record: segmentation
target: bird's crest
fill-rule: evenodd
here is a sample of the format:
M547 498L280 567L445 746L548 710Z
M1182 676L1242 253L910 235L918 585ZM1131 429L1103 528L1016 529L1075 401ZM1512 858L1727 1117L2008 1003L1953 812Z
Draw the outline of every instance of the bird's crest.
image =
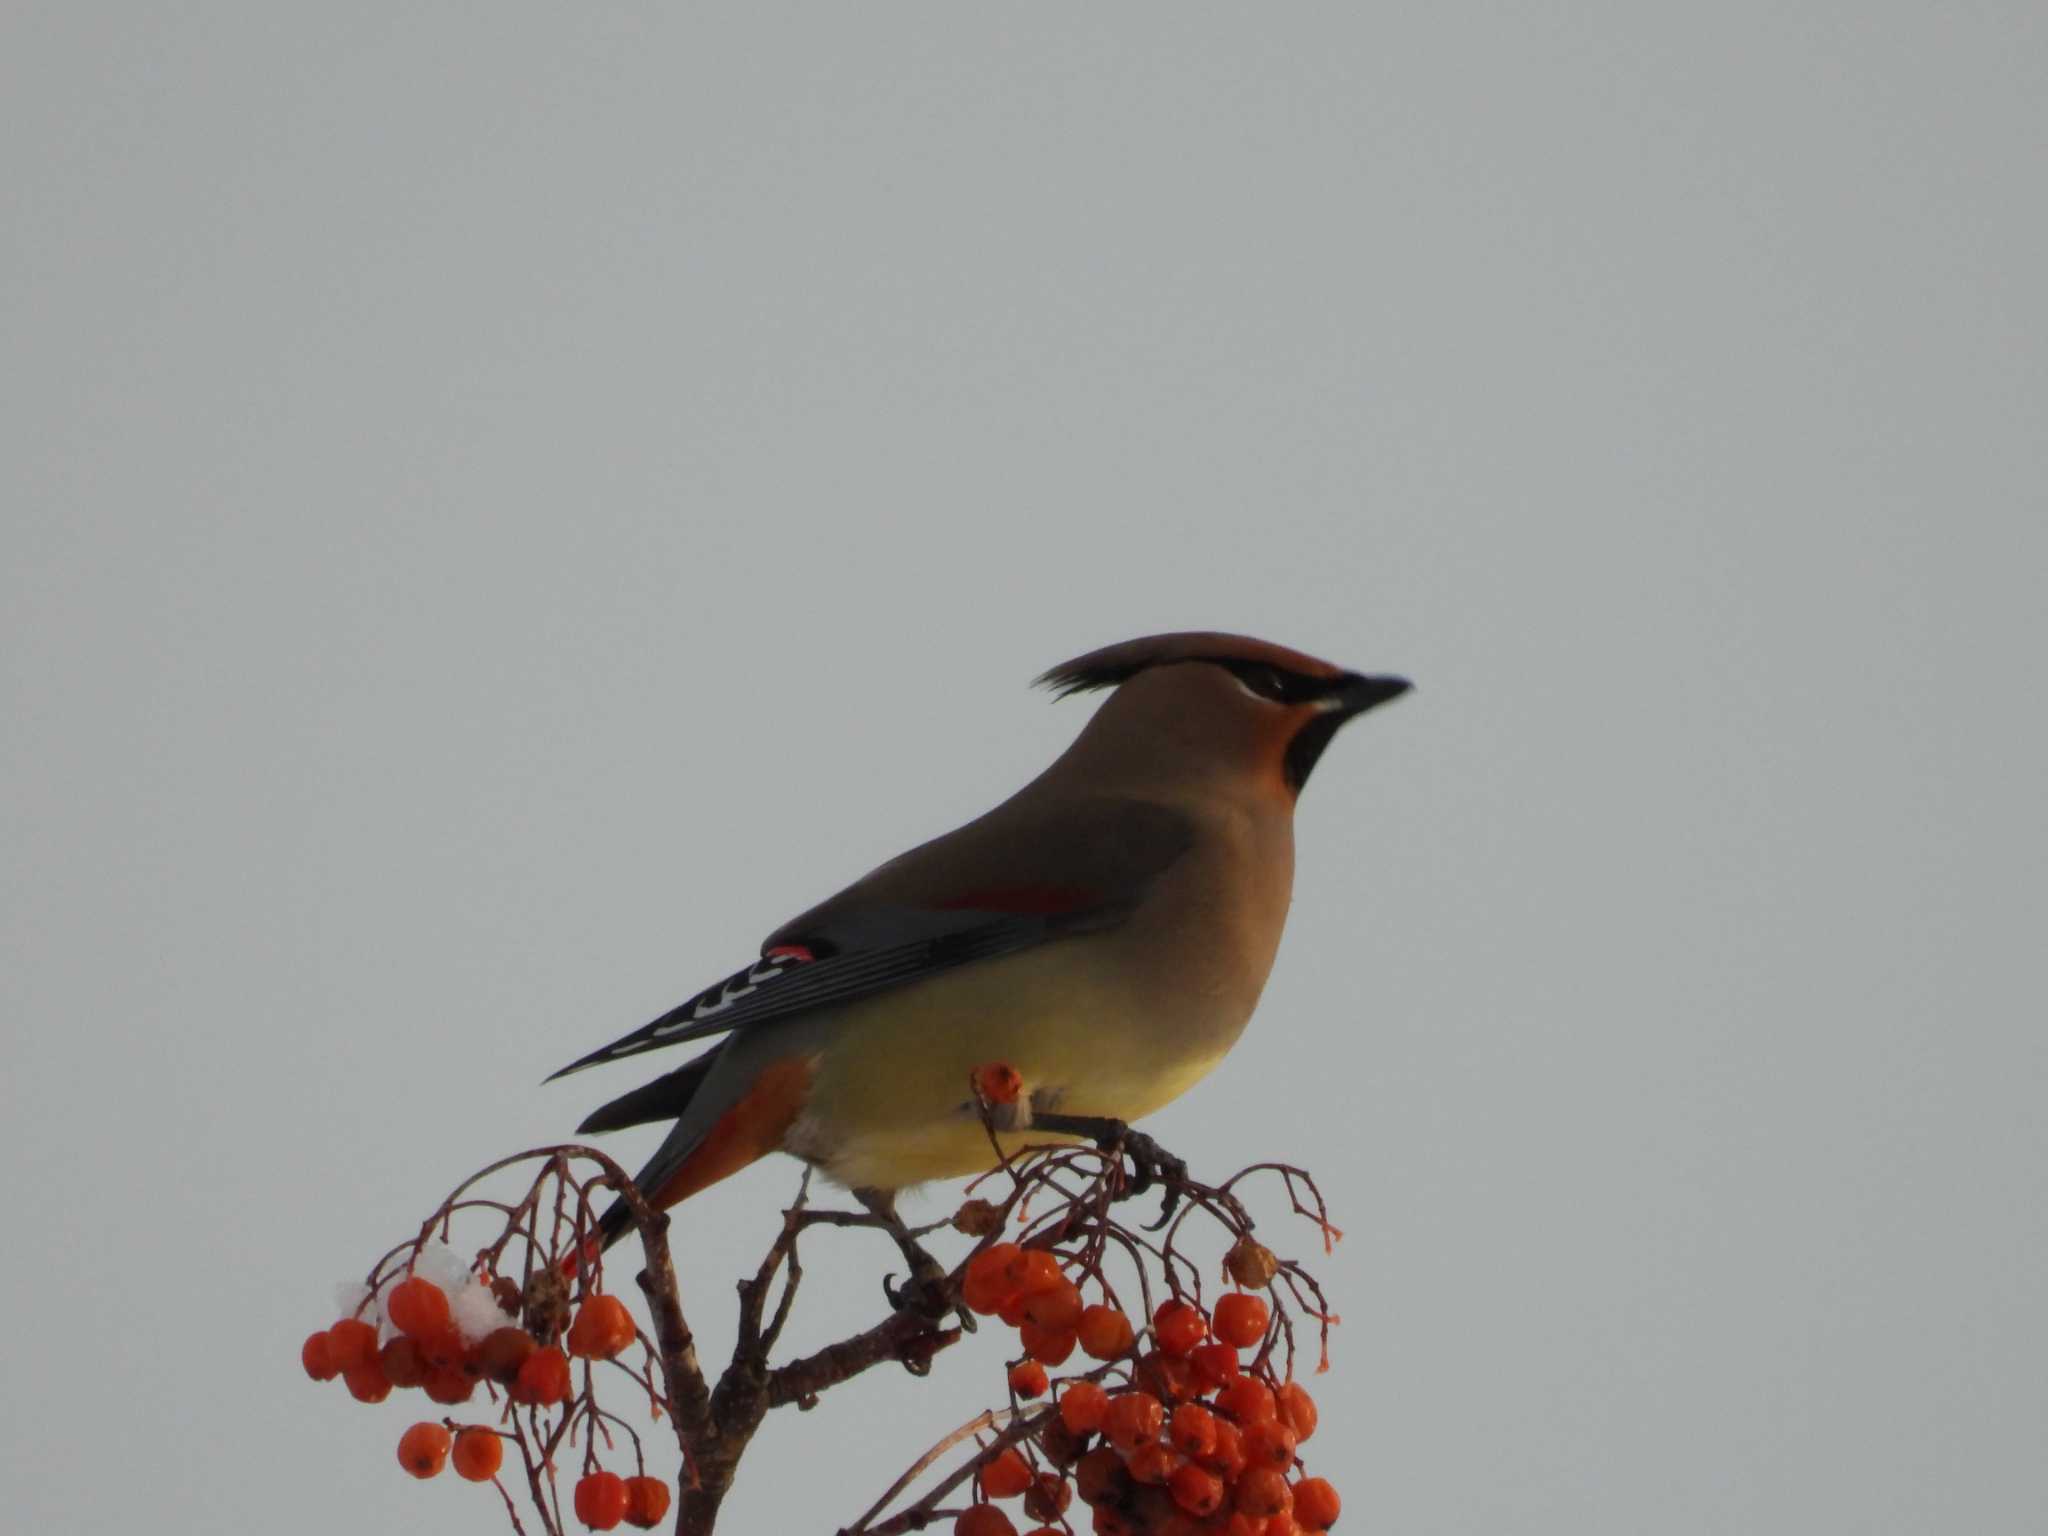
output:
M1297 651L1249 637L1221 632L1179 632L1141 638L1101 648L1052 668L1035 680L1035 685L1050 688L1060 698L1087 691L1118 686L1140 672L1154 666L1201 660L1226 665L1232 662L1259 662L1311 678L1336 678L1342 669Z

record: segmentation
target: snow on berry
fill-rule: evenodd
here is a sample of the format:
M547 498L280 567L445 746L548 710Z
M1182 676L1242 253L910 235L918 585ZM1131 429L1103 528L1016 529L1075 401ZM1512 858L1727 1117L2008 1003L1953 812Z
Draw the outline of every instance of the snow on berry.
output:
M445 1242L435 1240L424 1243L408 1265L412 1274L428 1280L450 1295L464 1287L471 1279L471 1264L458 1251Z
M466 1342L477 1343L497 1330L511 1324L514 1320L502 1307L491 1285L480 1279L472 1277L456 1291L450 1294L450 1311L454 1324Z

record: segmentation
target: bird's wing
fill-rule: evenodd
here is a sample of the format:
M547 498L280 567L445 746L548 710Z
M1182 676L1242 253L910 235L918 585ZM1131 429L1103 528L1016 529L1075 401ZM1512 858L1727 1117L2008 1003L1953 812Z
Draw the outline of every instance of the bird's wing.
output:
M1193 842L1193 826L1182 813L1160 804L1126 799L1097 799L1063 805L1054 822L1011 803L946 836L908 852L772 933L757 960L632 1033L552 1074L556 1078L602 1063L847 1002L1071 935L1113 927L1131 914L1154 879Z

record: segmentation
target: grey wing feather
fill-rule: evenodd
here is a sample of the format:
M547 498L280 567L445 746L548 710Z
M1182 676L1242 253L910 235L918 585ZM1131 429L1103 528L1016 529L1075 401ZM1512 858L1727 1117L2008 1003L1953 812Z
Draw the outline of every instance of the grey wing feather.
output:
M761 958L637 1030L555 1072L556 1078L613 1060L846 1002L1063 937L1113 926L1130 914L1151 882L1193 842L1192 825L1180 811L1150 802L1106 798L1063 807L1054 838L1014 800L965 827L899 857L777 930L764 944ZM1001 869L1005 889L1072 893L1037 910L1016 911L974 905L989 869ZM794 945L817 955L809 961L786 952Z

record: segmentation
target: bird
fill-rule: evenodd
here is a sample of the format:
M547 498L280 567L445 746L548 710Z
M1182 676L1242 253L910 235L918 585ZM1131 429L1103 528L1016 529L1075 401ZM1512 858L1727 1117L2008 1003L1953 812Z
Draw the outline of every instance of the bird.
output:
M1059 698L1101 690L1108 694L1069 747L1038 776L988 813L894 858L770 932L754 960L635 1031L572 1062L549 1079L707 1039L709 1049L590 1113L579 1135L670 1121L669 1132L634 1181L651 1207L668 1208L775 1151L790 1154L893 1220L895 1193L930 1181L983 1173L997 1162L972 1075L995 1064L1012 1069L1019 1091L998 1138L1006 1148L1121 1129L1170 1103L1213 1069L1246 1029L1273 964L1292 896L1295 802L1327 746L1346 722L1409 691L1405 677L1358 674L1283 646L1224 632L1177 632L1108 645L1052 668L1036 680ZM598 1220L602 1248L633 1226L623 1198Z

